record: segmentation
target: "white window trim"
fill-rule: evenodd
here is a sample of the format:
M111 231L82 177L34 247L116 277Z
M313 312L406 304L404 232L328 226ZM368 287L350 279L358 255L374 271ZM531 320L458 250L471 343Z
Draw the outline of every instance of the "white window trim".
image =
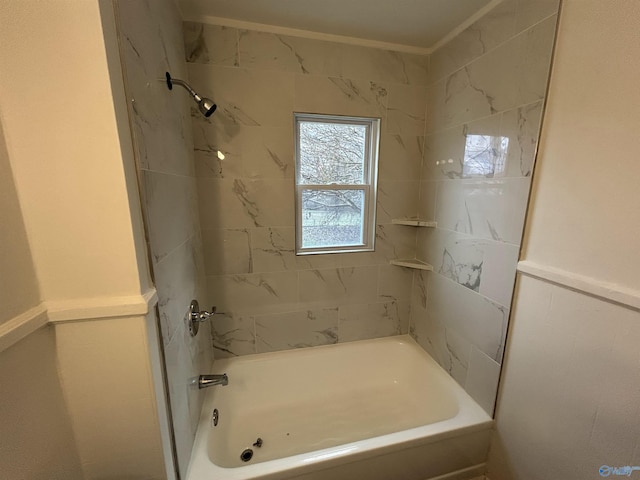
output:
M375 244L378 163L379 152L380 124L380 118L359 117L302 113L294 113L295 163L295 176L296 244L296 255L362 252L375 251ZM349 124L350 123L367 126L367 143L365 149L364 184L339 184L333 183L328 185L300 184L298 182L300 172L299 147L300 138L299 133L299 121L312 121L327 123ZM302 191L307 190L332 190L362 190L364 194L364 212L363 235L364 243L360 245L355 245L309 248L302 248Z

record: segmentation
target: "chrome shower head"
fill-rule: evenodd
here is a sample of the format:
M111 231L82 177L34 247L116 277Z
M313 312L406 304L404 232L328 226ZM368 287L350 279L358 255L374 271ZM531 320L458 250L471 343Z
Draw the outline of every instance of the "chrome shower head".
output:
M213 114L217 107L217 105L211 99L204 97L200 97L185 81L178 79L172 78L169 72L166 72L166 81L168 89L172 90L174 84L179 85L186 89L192 97L197 104L200 111L205 117L209 117Z

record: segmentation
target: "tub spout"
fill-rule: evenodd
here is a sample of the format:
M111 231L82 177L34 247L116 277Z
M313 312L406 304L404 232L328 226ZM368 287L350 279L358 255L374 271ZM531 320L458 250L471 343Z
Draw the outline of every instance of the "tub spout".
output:
M209 374L205 375L200 375L198 381L198 388L201 389L212 386L216 385L220 385L224 386L228 385L228 378L226 374L218 375L220 374Z

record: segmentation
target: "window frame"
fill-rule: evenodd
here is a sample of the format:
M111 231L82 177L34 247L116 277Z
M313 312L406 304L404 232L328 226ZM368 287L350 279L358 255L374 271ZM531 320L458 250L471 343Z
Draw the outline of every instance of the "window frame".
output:
M295 251L296 255L367 252L374 251L375 246L377 188L380 132L380 118L306 113L294 112L295 163L295 206L296 216ZM347 125L351 124L360 125L366 127L363 180L363 184L343 184L339 183L323 184L303 184L299 182L301 170L300 153L300 124L303 122L333 123ZM363 243L358 245L307 247L302 247L302 201L303 191L310 190L360 190L364 192Z

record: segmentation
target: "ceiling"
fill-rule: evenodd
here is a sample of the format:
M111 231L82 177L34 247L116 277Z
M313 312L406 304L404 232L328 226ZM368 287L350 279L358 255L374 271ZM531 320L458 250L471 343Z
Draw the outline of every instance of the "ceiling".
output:
M450 33L489 4L495 4L497 0L181 0L180 4L186 19L202 19L207 16L302 30L325 34L345 36L363 40L380 42L424 49L430 49Z

